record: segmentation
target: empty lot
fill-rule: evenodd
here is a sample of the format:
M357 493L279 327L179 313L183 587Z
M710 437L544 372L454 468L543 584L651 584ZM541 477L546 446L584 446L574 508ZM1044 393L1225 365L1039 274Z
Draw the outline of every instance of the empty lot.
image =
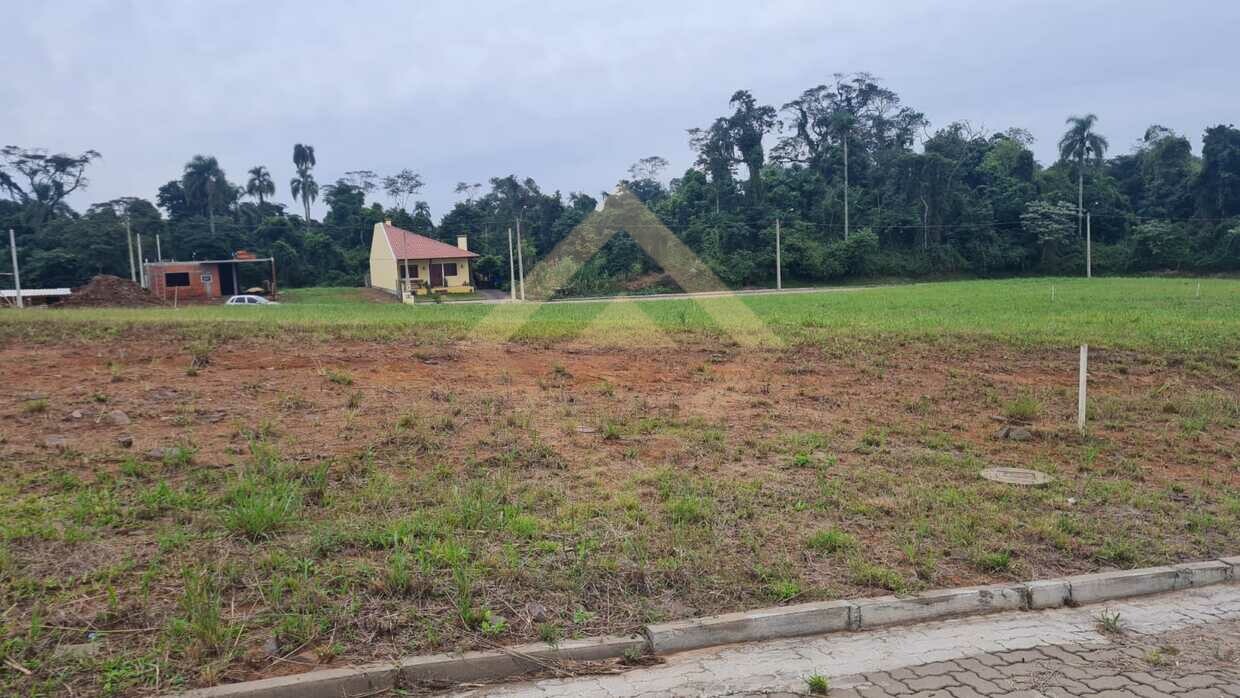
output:
M1240 539L1240 282L1178 280L1025 280L747 298L742 305L767 331L762 342L745 341L709 303L585 304L534 307L369 305L349 292L306 294L307 303L268 309L45 311L0 314L0 591L4 603L4 690L27 694L140 694L416 653L629 631L645 622L784 602L834 598L1236 554ZM1075 429L1077 342L1092 343L1090 429L1084 436ZM1049 486L1027 489L986 482L977 473L992 464L1033 468L1056 477ZM1027 441L996 438L1004 424L1029 429Z

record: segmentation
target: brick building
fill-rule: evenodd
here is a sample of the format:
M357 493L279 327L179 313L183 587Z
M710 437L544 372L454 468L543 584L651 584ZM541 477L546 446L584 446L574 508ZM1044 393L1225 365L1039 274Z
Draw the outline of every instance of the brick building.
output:
M144 264L144 268L147 286L152 293L166 300L209 300L244 293L245 287L238 268L243 264L270 264L270 280L262 282L274 297L275 291L275 267L273 258L256 258L240 251L235 259L178 262L180 261L151 262Z

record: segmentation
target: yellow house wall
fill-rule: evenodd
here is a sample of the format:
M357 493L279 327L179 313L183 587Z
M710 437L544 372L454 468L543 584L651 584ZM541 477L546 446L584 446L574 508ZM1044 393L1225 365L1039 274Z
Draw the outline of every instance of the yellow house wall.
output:
M376 224L370 252L370 278L372 287L380 288L399 295L398 281L395 256L384 232L382 224Z
M413 267L417 266L416 282L430 281L430 263L455 263L457 267L457 275L444 275L444 286L435 288L450 293L468 293L474 291L470 281L469 259L436 259L432 260L408 260L410 275L412 277ZM400 278L405 279L404 260L398 262ZM420 295L425 293L420 284L416 291Z
M470 284L470 272L468 259L460 259L458 260L433 260L438 263L455 263L457 267L457 274L452 276L444 274L444 284L447 292L452 293L465 293L472 292L473 288Z

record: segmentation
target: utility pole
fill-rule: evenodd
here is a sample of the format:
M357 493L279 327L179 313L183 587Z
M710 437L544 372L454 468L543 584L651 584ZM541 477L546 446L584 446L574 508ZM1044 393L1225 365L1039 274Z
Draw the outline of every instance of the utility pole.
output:
M850 231L849 220L849 178L848 155L848 139L847 134L845 134L843 146L844 160L844 239L848 240Z
M1092 278L1092 251L1091 228L1091 213L1087 212L1085 221L1086 243L1087 278Z
M517 287L516 282L515 261L513 247L513 240L512 229L510 226L507 231L508 235L508 247L510 263L510 294L512 302L516 300Z
M517 249L518 271L519 271L520 295L522 301L526 301L523 259L521 229L521 221L518 216L516 228L517 235L516 239Z
M1078 234L1081 234L1082 224L1083 202L1083 176L1084 158L1078 161Z
M781 232L781 223L779 218L776 219L775 236L776 276L777 286L777 290L782 290L782 274L780 234Z
M125 226L128 248L128 257L131 276L131 281L137 283L137 276L136 267L134 259L134 248L129 216L126 212L125 221Z
M1086 425L1087 401L1088 352L1088 345L1082 344L1080 348L1078 383L1078 411L1077 422L1078 430L1083 433Z
M16 305L19 309L24 308L24 303L22 293L15 236L14 230L10 227L9 232L9 239L12 263L15 293L16 293Z
M412 284L412 280L409 275L409 262L407 253L404 260L404 279L401 285L402 291L402 301L405 301L405 295L407 292L411 300L415 294ZM402 252L404 251L404 247L402 244Z
M139 267L138 272L138 282L142 288L147 288L147 283L145 266L143 258L142 243L141 233L136 234L137 252L137 259Z
M162 262L162 254L160 241L160 237L157 232L155 236L156 246L156 256L158 262ZM234 272L236 268L234 264Z

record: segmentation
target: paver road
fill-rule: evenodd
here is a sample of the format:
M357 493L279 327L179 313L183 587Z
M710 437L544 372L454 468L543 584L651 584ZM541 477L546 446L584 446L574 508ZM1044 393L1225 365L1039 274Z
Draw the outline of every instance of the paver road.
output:
M997 695L1110 698L1123 696L1240 697L1240 585L1228 584L1097 606L1034 612L1014 612L872 631L738 645L673 655L666 663L612 675L551 679L476 689L460 695L537 697L586 696L657 698L687 696L778 696L810 694L806 678L816 674L829 678L831 697L972 698ZM1104 609L1117 613L1124 630L1118 634L1104 632L1097 619Z

